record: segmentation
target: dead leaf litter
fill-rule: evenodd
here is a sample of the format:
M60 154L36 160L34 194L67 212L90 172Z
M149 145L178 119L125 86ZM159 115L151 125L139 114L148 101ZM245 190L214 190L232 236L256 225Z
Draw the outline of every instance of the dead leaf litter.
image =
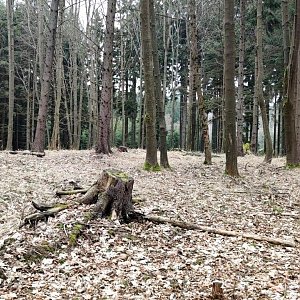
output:
M271 165L262 164L263 158L250 155L237 159L241 178L235 179L224 175L225 155L214 155L212 165L203 165L203 154L174 151L169 152L169 161L173 169L150 173L142 169L146 151L137 149L126 152L115 151L109 156L96 154L92 151L47 151L45 157L12 155L4 151L0 152L0 299L187 299L211 299L212 285L214 281L221 281L225 299L300 299L300 251L299 247L300 231L300 169L284 169L285 158L275 158ZM73 180L86 189L95 181L103 169L114 168L123 170L135 179L133 194L136 210L147 214L156 215L184 222L296 241L296 247L287 247L236 237L223 236L194 230L184 230L167 224L141 223L120 224L104 219L97 219L89 223L75 247L69 247L68 243L73 224L83 220L84 213L91 208L83 205L78 208L63 211L46 223L39 223L35 229L25 227L18 229L23 217L32 212L31 201L50 203L56 202L55 192ZM79 195L70 195L63 198L69 202Z

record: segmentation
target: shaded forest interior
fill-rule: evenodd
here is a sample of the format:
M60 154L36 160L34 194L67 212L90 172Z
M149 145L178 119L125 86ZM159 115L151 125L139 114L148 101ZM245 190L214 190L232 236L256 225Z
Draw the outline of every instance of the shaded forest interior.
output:
M212 150L218 152L224 151L224 103L223 68L224 64L223 47L224 32L223 27L224 3L219 0L206 1L190 0L186 5L181 1L154 2L157 45L161 89L164 108L157 107L157 114L164 114L166 123L166 141L168 149L205 150L205 132L209 132ZM264 107L272 141L272 150L275 155L285 154L284 115L284 100L288 93L284 78L288 71L290 44L297 43L292 37L295 8L295 1L264 1L262 7L261 22L257 9L259 1L247 1L241 0L236 3L234 14L236 48L235 55L236 69L235 73L238 153L248 150L264 154L266 145L262 128L264 118L260 111ZM105 22L106 9L89 0L84 4L53 1L58 5L54 55L51 74L44 145L48 149L86 149L97 147L103 101L101 99L105 87L103 71L105 71L103 53L107 34ZM48 5L42 1L15 2L11 0L0 4L1 25L0 60L0 147L5 150L11 138L11 150L32 149L37 127L39 105L43 92L42 83L45 73L47 52L52 18ZM115 18L112 65L113 95L111 101L110 142L111 146L146 147L146 108L144 79L146 74L142 67L140 17L140 1L118 2ZM157 115L156 127L158 143L162 140L159 134L161 120ZM202 120L207 118L207 130Z

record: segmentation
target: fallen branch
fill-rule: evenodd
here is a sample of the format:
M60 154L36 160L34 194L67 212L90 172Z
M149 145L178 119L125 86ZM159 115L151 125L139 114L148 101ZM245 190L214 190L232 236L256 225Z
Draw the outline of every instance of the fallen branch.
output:
M197 225L190 223L186 222L182 222L162 217L156 216L145 216L144 219L155 223L168 224L185 229L192 230L198 230L221 235L228 236L235 236L250 239L260 241L264 241L273 244L286 246L291 247L295 247L296 245L294 241L281 239L258 235L257 234L245 233L236 231L232 231L205 226Z
M300 219L300 215L298 215L290 213L263 213L264 215L277 216L284 217L288 217L296 219Z
M88 190L89 189L74 189L72 190L67 190L63 191L65 190L56 191L56 196L61 197L59 196L68 195L79 194L79 193L81 194L85 194Z
M39 204L33 201L32 200L32 204L39 212L34 213L29 215L25 217L23 223L18 227L21 228L26 225L28 225L31 227L35 227L38 222L41 221L47 222L50 217L55 217L56 214L61 211L71 207L78 204L77 203L69 204L62 203L60 204L49 205Z
M9 151L10 154L14 154L29 155L33 155L39 157L43 157L45 156L45 152L35 152L27 150L23 151Z

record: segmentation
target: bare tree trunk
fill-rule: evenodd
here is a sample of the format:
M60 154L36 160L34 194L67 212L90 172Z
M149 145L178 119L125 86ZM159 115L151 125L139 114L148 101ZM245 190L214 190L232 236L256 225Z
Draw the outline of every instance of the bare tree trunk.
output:
M238 86L238 90L237 113L237 156L244 156L243 147L243 133L244 115L243 117L244 109L244 66L245 44L245 0L240 0L240 34L239 49L239 53Z
M237 163L236 131L235 110L235 86L234 82L235 72L235 42L234 19L234 0L225 0L224 19L224 65L224 81L225 85L224 89L225 95L225 135L224 133L225 142L226 164L225 173L231 176L239 176L238 172Z
M122 145L126 146L126 129L125 122L126 124L125 107L125 82L124 78L125 72L125 64L124 60L125 60L124 54L125 56L124 50L125 46L124 45L123 36L122 19L121 21L121 39L120 44L121 42L121 48L120 52L121 60L120 79L121 83L120 82L121 88L121 95L122 115Z
M252 123L251 142L251 152L255 154L256 154L258 149L257 148L258 130L258 112L259 114L258 107L258 99L257 90L255 87L254 92L253 106L252 113ZM255 82L257 79L257 69L258 67L257 56L255 56Z
M263 33L262 22L262 0L257 0L257 59L258 67L256 80L256 85L255 87L257 91L258 102L260 107L262 119L264 133L264 137L266 148L264 161L271 164L273 154L272 143L269 127L269 122L267 114L266 105L264 98L263 91L263 51L262 53L263 42L262 31Z
M152 35L153 58L154 70L153 68L154 74L154 89L157 106L158 111L159 127L159 132L160 142L159 146L160 152L160 165L165 168L170 168L168 160L167 149L166 136L167 136L165 116L165 100L162 95L161 86L161 80L159 64L158 50L156 32L155 16L154 5L153 0L149 0L150 12L151 31ZM165 61L164 64L167 65L167 61ZM162 93L165 94L165 91Z
M48 100L49 96L53 62L55 43L56 31L57 27L58 9L58 4L59 0L52 0L51 5L50 19L49 26L50 33L47 42L45 62L44 70L42 79L41 92L41 98L39 104L39 108L37 125L33 147L33 151L38 152L44 152L45 144L45 133L46 125Z
M144 168L147 170L151 170L155 171L159 168L157 160L157 150L156 131L155 127L156 121L155 93L154 88L153 59L153 55L152 36L150 22L150 11L149 0L141 0L140 5L141 29L142 53L142 57L144 70L145 86L145 114L146 136L146 158Z
M62 96L62 82L63 78L62 74L63 62L62 36L62 26L64 18L63 19L64 5L64 0L60 0L62 1L60 3L61 7L58 18L58 25L59 23L57 35L56 56L57 56L56 61L57 61L56 66L56 94L54 114L54 120L51 140L50 147L52 150L56 150L60 149L60 107Z
M172 105L171 134L170 132L171 147L173 150L174 146L174 131L175 113L176 95L176 91L178 87L179 63L178 65L179 53L179 41L180 37L179 28L179 22L177 18L175 25L176 34L176 44L175 46L175 41L173 38L172 41L172 83L173 81L172 88ZM173 69L175 64L175 75ZM176 52L175 50L176 47Z
M97 153L101 153L108 154L111 152L110 144L111 122L112 114L111 110L113 85L112 74L113 43L114 35L114 24L116 8L116 0L108 0L107 8L106 25L105 40L104 44L103 65L103 85L101 95L101 107L99 117L99 131L98 144L96 150Z
M284 120L285 134L286 156L286 162L288 166L300 166L300 126L299 121L300 107L299 103L300 92L299 88L300 68L300 4L300 0L296 0L296 9L292 40L291 47L290 59L288 67L288 71L287 94L284 104Z
M282 16L282 31L283 41L284 63L284 68L283 89L283 96L284 94L283 100L283 102L287 94L288 82L288 69L290 50L290 34L289 13L289 1L287 0L282 0L281 2ZM285 141L284 118L282 118L282 132L279 131L278 141L281 141L281 153L282 155L286 154ZM284 108L282 104L282 102L280 105L280 109L283 110ZM282 112L280 110L281 114L282 116ZM281 134L281 139L280 136L280 132Z
M187 139L187 149L193 151L196 149L195 141L196 129L196 82L197 66L196 62L198 54L197 51L197 38L192 38L197 36L196 29L196 16L195 9L196 5L195 0L189 0L188 8L189 12L189 29L190 51L190 60L189 79L189 83L188 106L189 104L188 111L188 116Z
M9 107L8 118L7 139L6 150L13 150L13 143L12 145L13 137L13 125L14 119L13 121L14 111L14 92L15 86L14 82L15 78L15 70L14 47L14 0L7 0L7 19L8 41L9 63Z
M31 81L32 73L31 75L32 70L31 67L31 63L30 59L32 58L29 58L28 65L28 81L27 100L26 119L26 149L28 150L30 149L31 135L31 112L32 100Z

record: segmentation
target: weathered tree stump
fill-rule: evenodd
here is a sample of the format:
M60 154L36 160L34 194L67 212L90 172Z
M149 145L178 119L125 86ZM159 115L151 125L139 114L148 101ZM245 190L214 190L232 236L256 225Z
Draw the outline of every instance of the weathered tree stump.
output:
M109 169L103 171L100 177L79 201L82 204L91 204L96 203L94 213L100 215L103 217L111 216L111 219L118 219L122 222L127 222L130 220L130 216L134 210L132 202L132 192L134 181L132 177L130 177L125 173L119 170Z
M81 198L74 203L69 204L65 203L57 203L52 205L46 204L42 204L32 201L32 203L37 212L29 215L25 218L23 223L20 227L26 225L35 226L40 221L47 221L49 217L54 217L58 212L72 207L73 208L81 204L91 205L89 204L96 204L91 214L88 214L85 221L87 222L99 216L103 218L105 217L109 217L113 220L118 219L121 223L128 222L133 218L137 217L132 204L132 191L134 182L133 178L129 176L125 173L119 170L111 169L103 171L99 178L86 192Z

